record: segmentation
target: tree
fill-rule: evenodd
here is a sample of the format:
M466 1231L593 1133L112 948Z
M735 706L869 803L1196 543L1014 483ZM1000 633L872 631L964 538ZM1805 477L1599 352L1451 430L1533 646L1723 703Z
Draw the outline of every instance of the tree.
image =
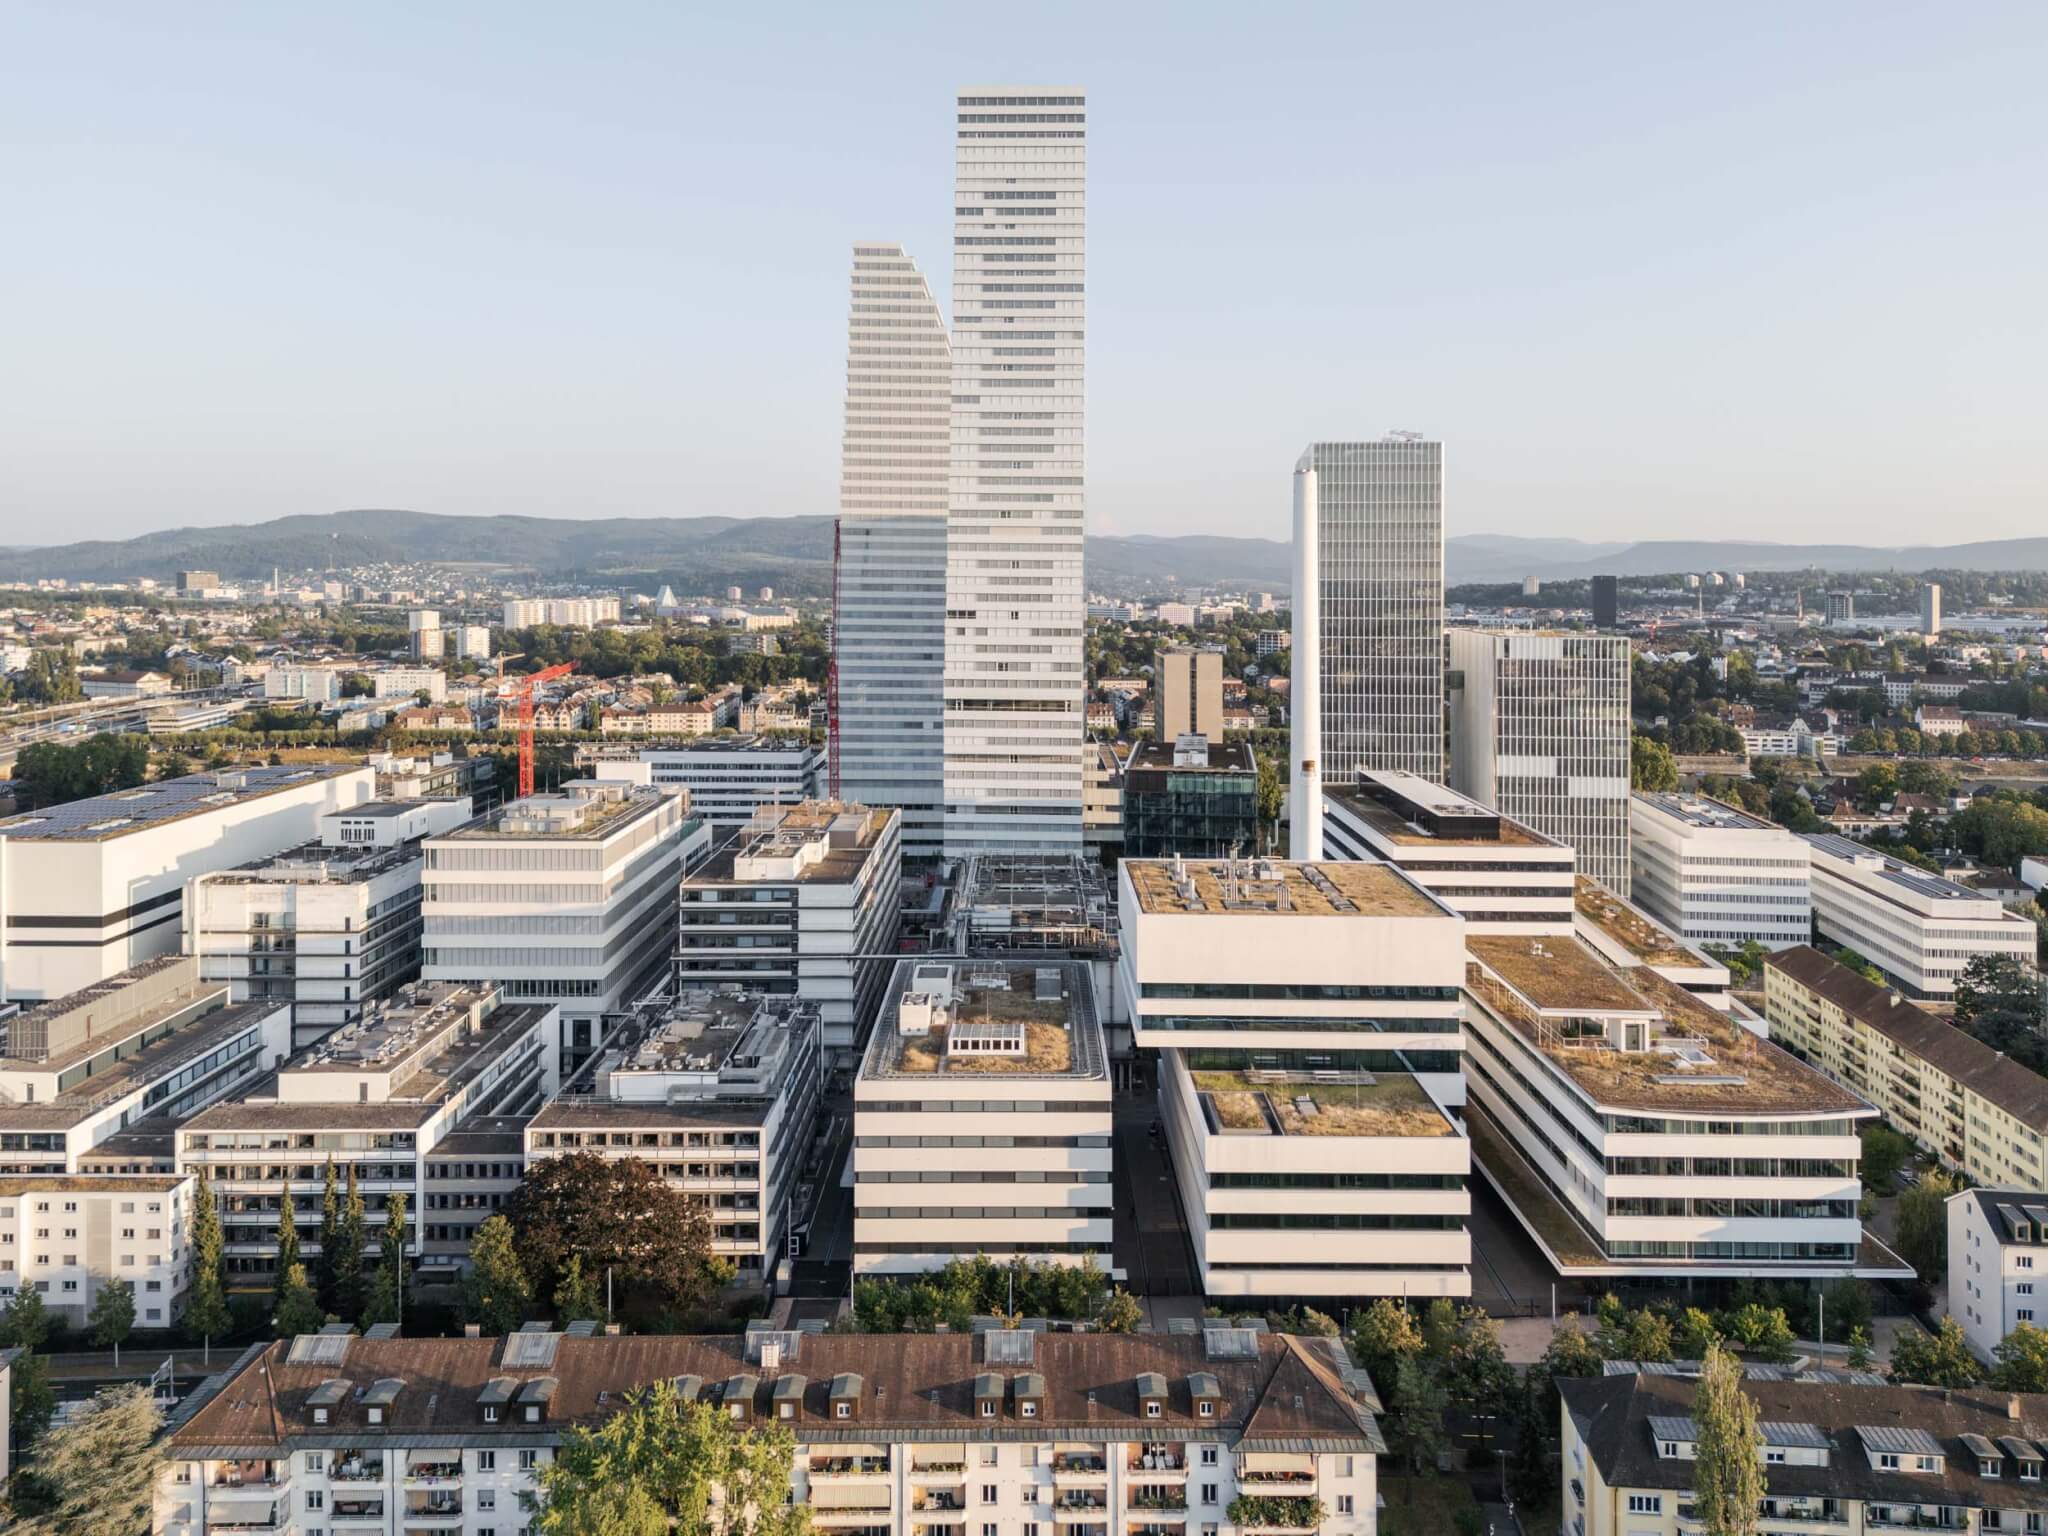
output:
M1883 972L1874 964L1853 949L1841 948L1832 956L1836 963L1862 976L1874 984L1881 987L1889 985Z
M1731 1352L1716 1345L1707 1355L1693 1403L1697 1454L1693 1474L1695 1516L1708 1536L1758 1536L1760 1503L1766 1491L1762 1467L1762 1440L1755 1401L1743 1391L1743 1370Z
M402 1321L407 1282L407 1201L403 1192L394 1192L387 1199L386 1218L379 1241L380 1259L362 1316L364 1324Z
M300 1242L296 1225L291 1195L288 1187L282 1199L279 1232L279 1247L274 1266L273 1293L274 1303L281 1303L286 1289L288 1271L301 1263Z
M19 1348L26 1352L16 1357L11 1376L11 1402L14 1436L21 1447L31 1446L52 1420L56 1406L55 1392L49 1381L47 1361L38 1353L54 1325L40 1294L31 1286L20 1286L0 1313L0 1348Z
M584 1274L579 1256L572 1254L563 1269L552 1299L558 1318L564 1322L579 1320L604 1320L605 1311L596 1276Z
M1863 768L1857 776L1855 793L1859 807L1867 812L1873 812L1895 799L1900 790L1899 772L1888 763L1876 763Z
M320 1332L327 1319L303 1263L295 1263L281 1272L283 1283L278 1292L273 1324L276 1335L287 1338Z
M102 1284L89 1312L88 1321L95 1344L113 1350L115 1367L119 1369L119 1349L132 1332L136 1319L136 1310L133 1286L125 1280L113 1279Z
M33 1286L23 1285L15 1291L0 1316L0 1348L19 1347L34 1351L41 1349L54 1325L40 1294Z
M1395 1376L1395 1425L1397 1438L1405 1447L1411 1474L1418 1474L1426 1466L1433 1468L1447 1441L1444 1418L1450 1397L1437 1366L1419 1356L1413 1355L1400 1359Z
M628 1395L621 1410L595 1429L571 1425L553 1459L540 1468L531 1507L539 1536L666 1536L671 1529L713 1536L800 1536L808 1529L808 1508L789 1501L794 1435L780 1424L745 1425L703 1403L682 1401L666 1380L645 1391Z
M333 1310L344 1320L354 1321L360 1318L363 1308L362 1254L367 1235L366 1208L358 1186L356 1166L351 1162L346 1177L346 1192L336 1233L333 1279Z
M1633 790L1653 792L1678 789L1679 777L1675 759L1670 749L1653 738L1636 732L1631 741L1631 781Z
M610 1268L619 1284L664 1312L696 1314L733 1275L732 1265L711 1253L712 1228L708 1212L665 1182L650 1164L634 1159L613 1161L586 1151L544 1160L528 1172L508 1211L525 1271L536 1286L557 1286L572 1255L590 1274Z
M1901 1133L1880 1123L1873 1122L1861 1132L1860 1171L1865 1188L1888 1195L1894 1189L1896 1176L1913 1152L1913 1142Z
M1533 1373L1523 1379L1514 1406L1515 1448L1506 1462L1507 1491L1517 1504L1532 1509L1544 1508L1558 1488L1548 1454L1549 1431L1541 1389Z
M1722 1337L1720 1329L1711 1315L1700 1308L1687 1308L1681 1316L1675 1331L1674 1348L1682 1358L1689 1360L1704 1360L1710 1350L1720 1344Z
M1990 1377L1990 1385L2008 1392L2038 1393L2048 1392L2048 1332L2028 1322L2019 1322L1994 1351L1996 1363Z
M210 1358L210 1339L229 1330L232 1320L226 1301L223 1233L207 1164L199 1164L192 1228L193 1278L184 1318L188 1332L202 1339Z
M517 1331L533 1301L531 1284L515 1249L512 1226L502 1215L494 1215L478 1226L470 1244L470 1267L463 1284L463 1314L466 1321L477 1323L489 1335Z
M337 1268L336 1257L341 1223L339 1183L334 1161L331 1155L326 1161L321 1211L317 1276L317 1293L322 1306L331 1310L337 1306Z
M1406 1307L1390 1298L1380 1297L1364 1312L1352 1314L1349 1344L1353 1356L1378 1385L1384 1388L1393 1386L1400 1365L1404 1360L1420 1355L1425 1347L1422 1334Z
M1143 1310L1137 1300L1121 1287L1116 1287L1112 1291L1099 1320L1104 1332L1134 1334L1143 1323Z
M1946 1275L1947 1221L1946 1200L1956 1190L1953 1180L1939 1169L1928 1169L1899 1197L1896 1212L1896 1252L1914 1268L1922 1285L1932 1287Z
M1852 1371L1869 1371L1874 1363L1874 1354L1868 1329L1861 1327L1850 1329L1847 1340L1847 1366Z
M1970 1350L1959 1323L1945 1315L1937 1332L1931 1335L1903 1328L1894 1340L1890 1366L1893 1381L1951 1388L1973 1386L1982 1379L1983 1369Z
M24 1529L68 1536L125 1536L150 1528L159 1459L154 1443L163 1418L147 1386L132 1385L103 1390L74 1420L41 1436L33 1464L16 1479L16 1514L29 1517Z
M1794 1336L1783 1308L1771 1308L1752 1302L1732 1311L1725 1320L1729 1337L1744 1349L1759 1356L1769 1364L1787 1364L1794 1356Z

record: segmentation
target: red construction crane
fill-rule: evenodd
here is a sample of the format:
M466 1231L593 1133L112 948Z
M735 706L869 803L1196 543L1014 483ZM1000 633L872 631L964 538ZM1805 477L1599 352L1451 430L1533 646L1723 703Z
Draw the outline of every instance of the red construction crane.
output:
M575 662L546 667L537 673L501 679L498 698L516 700L519 733L518 754L518 797L525 797L534 794L534 770L535 748L533 716L535 686L575 672Z

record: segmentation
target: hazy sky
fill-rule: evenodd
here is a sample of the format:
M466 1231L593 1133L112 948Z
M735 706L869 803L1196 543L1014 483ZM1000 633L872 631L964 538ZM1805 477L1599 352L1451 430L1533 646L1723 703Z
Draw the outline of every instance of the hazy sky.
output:
M49 542L359 506L568 515L831 512L835 496L849 242L901 238L944 293L950 265L952 90L969 82L1082 83L1090 92L1090 528L1284 534L1290 466L1305 441L1413 427L1446 439L1451 532L1935 542L2048 532L2048 5L1983 3L1129 5L457 3L249 4L0 1L0 542Z

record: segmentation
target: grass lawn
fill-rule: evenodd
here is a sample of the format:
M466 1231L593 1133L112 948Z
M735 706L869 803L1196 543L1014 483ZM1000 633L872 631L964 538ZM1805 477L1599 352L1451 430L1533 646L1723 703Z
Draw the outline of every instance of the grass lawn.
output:
M1459 1510L1473 1511L1468 1519L1477 1517L1477 1505L1469 1485L1455 1476L1417 1477L1379 1477L1379 1490L1384 1502L1378 1529L1381 1536L1455 1536Z

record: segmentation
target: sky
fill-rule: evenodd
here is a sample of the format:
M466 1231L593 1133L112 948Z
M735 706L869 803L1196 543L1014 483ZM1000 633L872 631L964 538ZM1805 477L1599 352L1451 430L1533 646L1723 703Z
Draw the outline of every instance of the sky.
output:
M621 0L309 5L0 0L0 543L42 544L357 507L568 516L831 513L835 507L850 243L902 239L945 297L950 261L953 91L970 83L1080 84L1089 92L1089 529L1286 536L1290 468L1306 442L1418 429L1446 442L1447 531L1623 540L1674 536L1923 544L2047 532L2048 6L2026 3L1396 4L677 4Z

